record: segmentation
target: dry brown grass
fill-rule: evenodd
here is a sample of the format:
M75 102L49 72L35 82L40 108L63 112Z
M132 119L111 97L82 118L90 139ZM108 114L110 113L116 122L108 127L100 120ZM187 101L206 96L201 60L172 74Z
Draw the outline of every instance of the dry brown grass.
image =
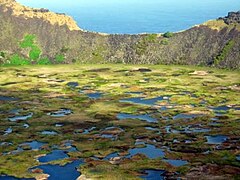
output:
M77 24L73 19L72 17L62 14L58 14L51 12L37 12L33 10L38 10L36 9L24 6L20 4L13 0L1 0L0 5L4 6L6 11L10 8L13 10L13 15L16 16L20 16L26 18L24 19L34 18L43 19L53 25L57 25L56 24L60 26L67 25L67 27L71 30L80 30L80 29Z

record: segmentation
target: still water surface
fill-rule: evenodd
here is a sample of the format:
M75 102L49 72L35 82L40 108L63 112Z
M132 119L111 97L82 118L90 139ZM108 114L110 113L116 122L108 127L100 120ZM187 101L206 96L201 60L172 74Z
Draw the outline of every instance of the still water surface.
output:
M30 7L43 8L49 9L54 12L65 13L72 16L77 22L80 27L85 30L108 33L133 34L146 32L151 33L157 33L169 31L174 32L186 29L198 24L202 23L210 19L215 19L221 16L225 16L230 11L236 11L240 10L240 0L76 0L72 1L66 0L17 0L19 2Z

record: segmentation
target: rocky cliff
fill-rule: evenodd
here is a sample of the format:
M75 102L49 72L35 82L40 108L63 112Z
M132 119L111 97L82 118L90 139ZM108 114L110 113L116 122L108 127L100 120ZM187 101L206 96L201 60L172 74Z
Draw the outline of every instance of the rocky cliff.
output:
M52 13L45 9L36 9L25 7L12 0L0 0L0 51L4 52L5 59L0 61L4 62L12 55L17 53L22 56L27 57L26 49L19 48L19 42L28 34L32 34L36 36L36 42L41 50L41 57L48 57L53 62L57 55L63 55L65 63L79 62L84 63L126 63L141 64L145 63L150 64L177 64L198 65L213 66L223 68L231 68L240 69L240 25L238 20L234 20L239 18L239 13L231 14L224 18L207 22L201 25L195 26L188 30L171 34L151 34L129 35L112 35L87 32L80 29L72 18L63 14Z
M223 20L225 23L229 25L232 24L238 23L239 25L240 21L240 11L236 12L230 12L227 14L229 15L223 18L219 18L219 20Z

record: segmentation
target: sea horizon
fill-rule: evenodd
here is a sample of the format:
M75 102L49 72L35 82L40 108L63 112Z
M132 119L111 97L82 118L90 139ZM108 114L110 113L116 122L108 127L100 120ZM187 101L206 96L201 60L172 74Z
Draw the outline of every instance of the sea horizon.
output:
M18 0L16 1L28 7L39 8L46 8L53 12L64 13L72 17L77 23L80 28L87 31L110 34L135 34L152 33L177 32L185 30L209 20L225 16L231 11L236 11L240 10L240 1L234 0L224 1L226 0L203 0L200 2L196 0L181 0L180 2L175 0L151 0L147 1L139 0L141 1L133 0L129 1L123 0L114 0L110 1L106 0L91 0L87 1L79 0L69 3L68 1L64 0L60 2L56 0L49 1L45 0L38 1L32 0Z

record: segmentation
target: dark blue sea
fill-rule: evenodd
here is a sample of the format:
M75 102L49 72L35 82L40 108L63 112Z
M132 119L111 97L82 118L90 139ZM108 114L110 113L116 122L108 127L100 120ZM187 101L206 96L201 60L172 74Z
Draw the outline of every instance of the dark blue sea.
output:
M197 24L199 24L211 19L215 19L221 16L225 16L230 11L236 11L240 10L240 0L16 0L19 2L30 7L43 8L49 9L54 12L65 13L73 17L81 28L89 31L93 31L107 33L132 34L143 33L161 33L169 31L174 32L187 29Z

